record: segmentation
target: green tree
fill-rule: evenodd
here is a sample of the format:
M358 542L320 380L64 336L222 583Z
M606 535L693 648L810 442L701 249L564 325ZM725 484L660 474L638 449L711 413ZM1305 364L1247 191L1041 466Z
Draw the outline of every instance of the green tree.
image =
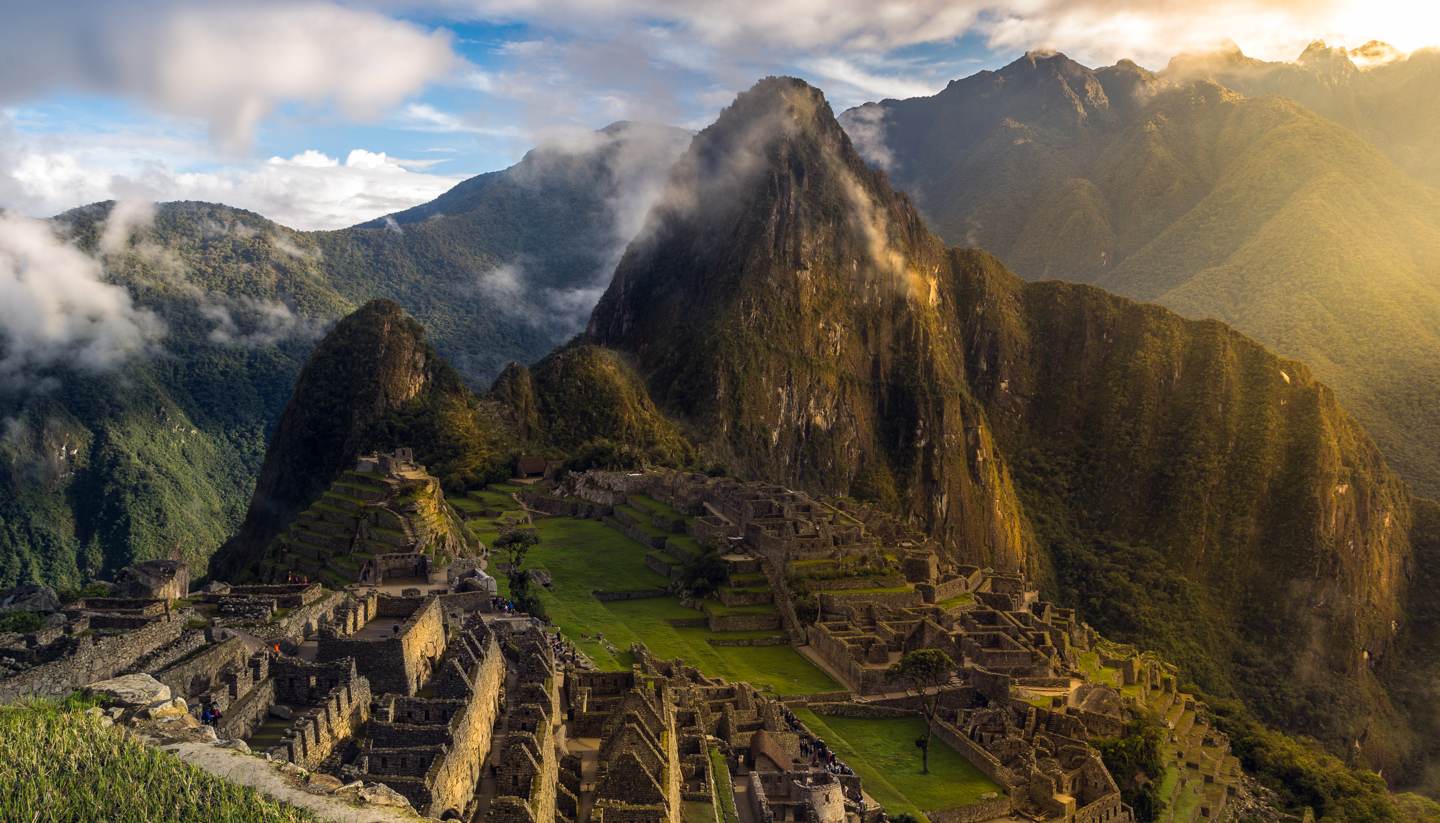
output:
M933 724L938 715L942 696L940 689L949 683L954 673L954 662L942 651L933 647L907 652L890 670L895 678L906 684L907 688L919 698L925 722L925 729L922 736L916 740L916 746L922 751L922 773L928 774L928 756L933 730Z
M505 565L505 570L511 600L522 610L536 616L543 616L543 609L538 598L530 589L528 571L524 567L524 561L530 549L541 541L535 529L527 527L511 528L499 536L492 545L492 550L499 553Z

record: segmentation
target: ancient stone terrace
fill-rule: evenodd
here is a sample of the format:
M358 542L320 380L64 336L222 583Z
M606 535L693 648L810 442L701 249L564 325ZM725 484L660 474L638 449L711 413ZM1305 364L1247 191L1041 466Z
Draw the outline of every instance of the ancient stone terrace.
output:
M320 627L315 659L323 662L345 658L354 658L377 694L394 693L414 696L430 678L446 646L447 635L438 597L396 597L381 594L371 601L367 595L345 606L339 620L332 619ZM369 619L362 624L359 617L369 613Z
M355 760L340 769L345 777L377 780L402 793L420 812L433 817L468 819L474 810L475 794L481 778L484 759L490 751L506 667L495 633L477 616L461 625L420 697L390 693L379 698Z

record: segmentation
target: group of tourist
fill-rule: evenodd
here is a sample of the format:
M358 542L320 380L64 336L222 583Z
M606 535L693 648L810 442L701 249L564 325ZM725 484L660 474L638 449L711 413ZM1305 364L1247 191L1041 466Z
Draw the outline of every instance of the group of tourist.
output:
M551 650L554 658L558 661L573 664L577 662L577 653L575 648L559 631L550 635Z
M490 600L490 609L492 613L507 614L514 614L518 612L514 602L504 597L492 596Z
M199 718L202 724L216 727L223 717L221 710L217 707L207 702L202 709Z
M788 707L781 707L782 714L791 730L799 734L801 756L813 767L820 767L835 775L852 776L856 773L830 750L825 742L810 733Z

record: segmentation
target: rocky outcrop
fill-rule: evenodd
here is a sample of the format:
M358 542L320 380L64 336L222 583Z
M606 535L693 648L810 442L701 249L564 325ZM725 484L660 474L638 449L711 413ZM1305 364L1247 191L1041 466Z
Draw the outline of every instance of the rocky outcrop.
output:
M430 346L420 325L391 300L375 300L340 321L319 344L301 374L268 449L244 523L212 560L211 575L223 579L238 578L297 514L319 498L341 472L353 465L358 455L372 447L387 417L412 403L421 402L427 393L446 391L464 392L458 380Z
M943 245L926 230L913 208L859 159L818 91L798 81L771 77L744 94L696 139L673 173L663 205L623 258L588 327L591 340L630 353L660 406L700 434L710 452L749 475L840 494L849 492L863 466L893 476L906 508L964 556L1006 567L1030 567L1036 559L1026 546L1017 500L980 408L966 390L957 313L942 285L948 258Z

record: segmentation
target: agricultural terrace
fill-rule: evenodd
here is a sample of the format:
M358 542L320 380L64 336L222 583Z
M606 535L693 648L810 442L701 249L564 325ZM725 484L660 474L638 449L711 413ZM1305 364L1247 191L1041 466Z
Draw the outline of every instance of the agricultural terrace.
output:
M704 626L705 614L685 606L670 594L626 600L602 601L593 596L595 591L665 591L670 581L646 565L647 547L621 532L613 523L562 517L534 516L532 523L542 541L527 555L526 568L548 572L553 583L539 592L549 619L602 669L628 669L633 662L628 648L638 641L662 659L681 658L706 674L749 683L783 696L837 691L841 687L787 644L748 647L715 645L710 641L735 642L776 637L778 631L716 632ZM502 486L492 486L481 492L471 492L468 498L492 514L480 517L468 511L470 529L483 540L493 540L505 523L523 523L524 514ZM759 607L727 607L710 600L707 609L728 613L733 610L754 611ZM503 593L508 585L503 574L496 574Z

